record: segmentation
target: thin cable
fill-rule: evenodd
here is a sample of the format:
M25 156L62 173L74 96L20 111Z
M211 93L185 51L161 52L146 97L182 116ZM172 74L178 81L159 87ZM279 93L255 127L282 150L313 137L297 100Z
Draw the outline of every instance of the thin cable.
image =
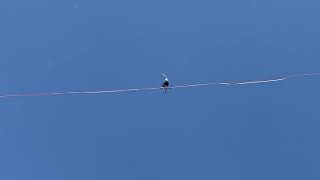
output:
M143 91L147 91L163 89L162 87L152 87L150 88L140 88L128 89L108 90L86 91L80 91L58 92L40 93L18 94L14 94L0 95L0 98L21 97L26 97L45 96L49 96L70 95L74 95L79 94L77 95L94 94L116 93L126 92ZM237 86L235 85L250 85L255 84L270 83L287 80L296 78L309 77L313 77L320 76L320 73L305 73L307 74L303 74L291 75L278 78L274 78L265 80L255 80L251 81L233 82L217 82L201 83L195 84L179 85L170 87L170 89L184 88L197 87L207 86L214 85Z

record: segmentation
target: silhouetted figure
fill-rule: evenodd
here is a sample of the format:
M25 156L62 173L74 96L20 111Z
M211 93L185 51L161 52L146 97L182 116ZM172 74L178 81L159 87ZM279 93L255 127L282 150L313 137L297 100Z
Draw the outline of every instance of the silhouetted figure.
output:
M163 81L161 88L165 89L165 94L167 92L169 85L169 81L165 74L162 75L165 77L164 83Z

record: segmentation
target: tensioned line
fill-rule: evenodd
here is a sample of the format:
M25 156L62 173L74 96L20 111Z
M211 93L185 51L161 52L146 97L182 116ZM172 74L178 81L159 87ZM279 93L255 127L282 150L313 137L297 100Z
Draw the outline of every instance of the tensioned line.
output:
M263 80L242 81L238 82L233 82L229 81L223 82L216 82L200 83L194 84L178 85L170 87L170 89L184 88L197 87L207 86L214 85L223 85L227 86L244 85L260 84L265 83L270 83L287 80L296 78L320 76L320 73L307 73L305 74L300 74L285 76L279 78L275 78ZM85 91L77 91L59 92L37 93L14 94L10 94L0 95L0 98L19 97L26 97L45 96L51 96L66 95L79 94L77 95L94 94L116 93L126 92L141 91L147 91L163 89L164 88L158 87L151 87L149 88L139 88L123 89L107 90Z

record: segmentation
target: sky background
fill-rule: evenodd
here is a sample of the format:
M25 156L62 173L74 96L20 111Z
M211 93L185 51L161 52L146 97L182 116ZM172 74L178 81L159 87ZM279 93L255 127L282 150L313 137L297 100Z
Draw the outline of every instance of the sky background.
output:
M171 90L166 95L160 91L136 92L112 94L13 98L0 100L0 179L7 180L85 180L89 179L100 180L110 179L114 180L135 179L141 180L186 179L255 180L286 179L297 180L304 179L313 180L320 179L320 133L319 129L320 123L320 78L302 78L275 83L245 86L217 86ZM159 1L136 0L0 0L0 94L132 88L157 87L163 82L162 72L167 73L172 85L192 83L265 79L287 75L320 71L320 2L316 0L165 0Z

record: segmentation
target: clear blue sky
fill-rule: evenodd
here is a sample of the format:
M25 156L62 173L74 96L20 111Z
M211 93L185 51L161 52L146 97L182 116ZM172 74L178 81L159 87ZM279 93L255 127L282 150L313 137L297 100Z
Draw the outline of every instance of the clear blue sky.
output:
M209 87L172 90L166 95L159 91L80 96L36 97L0 99L0 179L7 180L103 180L107 179L118 180L134 179L141 180L211 179L228 180L240 179L247 180L320 179L320 133L319 129L320 123L320 78L308 78L261 85L230 87ZM0 94L17 93L130 88L159 86L163 80L161 73L166 72L173 84L194 83L212 81L262 79L290 74L320 71L320 3L316 0L271 0L267 1L251 0L166 0L160 1L136 0L0 0Z

